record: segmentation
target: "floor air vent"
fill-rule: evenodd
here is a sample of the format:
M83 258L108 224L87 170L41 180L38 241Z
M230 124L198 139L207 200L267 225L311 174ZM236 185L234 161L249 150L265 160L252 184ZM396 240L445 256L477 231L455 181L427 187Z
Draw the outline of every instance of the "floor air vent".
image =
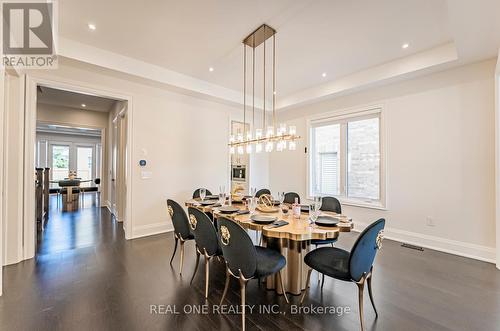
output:
M421 251L425 251L424 250L422 247L418 246L405 243L404 242L401 246L405 248Z

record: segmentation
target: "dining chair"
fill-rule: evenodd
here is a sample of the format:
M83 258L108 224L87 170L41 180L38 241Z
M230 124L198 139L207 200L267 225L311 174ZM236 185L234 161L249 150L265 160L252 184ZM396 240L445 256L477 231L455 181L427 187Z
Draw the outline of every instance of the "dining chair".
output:
M195 269L190 284L192 284L198 269L200 255L204 255L205 275L205 298L208 298L209 280L209 262L214 257L220 257L222 253L214 224L206 214L195 208L189 206L188 210L190 229L194 236L196 244L196 260Z
M355 242L350 252L336 247L324 247L311 251L304 257L304 261L310 268L307 275L306 288L302 295L300 303L302 304L308 290L311 272L314 269L321 273L336 279L346 281L355 282L358 287L359 313L360 318L361 330L364 330L363 307L363 296L365 281L368 285L368 289L370 300L377 318L379 316L374 303L372 291L372 285L373 263L377 252L382 246L383 234L383 230L385 226L385 219L381 218L368 226L359 236Z
M320 209L322 211L327 211L334 212L338 214L342 214L341 205L338 199L334 197L323 197L322 199L322 203Z
M287 303L289 303L283 283L281 270L286 266L286 258L278 252L269 248L254 245L251 239L245 230L238 224L224 217L218 218L218 233L221 247L226 264L226 279L223 293L220 304L223 302L228 290L231 276L239 280L241 296L242 316L242 329L245 330L245 316L246 284L251 279L258 279L279 273L279 282L284 296Z
M49 188L49 195L54 194L56 194L56 206L58 210L59 208L59 204L60 198L61 188Z
M289 204L294 204L295 202L295 198L299 199L298 200L298 203L300 203L300 197L297 193L293 192L287 192L289 193L285 193L284 197L284 201L282 202Z
M255 195L256 198L259 198L261 195L268 194L270 195L271 193L269 189L261 189L257 191Z
M175 244L173 254L170 261L170 265L172 265L172 262L176 253L178 242L180 242L180 274L182 274L184 255L184 246L185 242L190 240L194 240L194 235L191 233L188 218L183 208L176 202L174 200L168 199L167 202L167 209L172 221L174 228L174 234Z
M86 187L82 187L82 191L84 194L88 192L95 192L96 194L96 199L99 194L99 190L98 186L99 186L101 181L100 178L97 178L93 181L95 185L93 186ZM83 195L83 202L85 198Z
M196 189L193 193L192 197L193 199L200 198L200 192L201 188L197 188L199 189ZM208 189L204 189L206 190L206 195L209 196L207 195L212 195L212 194Z
M339 200L334 197L323 197L322 199L322 203L320 209L320 211L324 211L333 212L340 214L342 213L341 209L341 205L339 201ZM311 240L311 244L315 245L315 249L316 248L320 245L330 245L333 247L338 238L332 238L334 239L329 239L321 240L319 239ZM321 289L323 289L325 278L324 273L322 276L321 285Z

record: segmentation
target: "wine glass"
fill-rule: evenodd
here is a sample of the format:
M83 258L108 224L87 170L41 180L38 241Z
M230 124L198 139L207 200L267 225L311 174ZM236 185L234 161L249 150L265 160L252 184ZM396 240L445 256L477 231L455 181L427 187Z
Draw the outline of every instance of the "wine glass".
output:
M204 200L206 196L206 190L205 188L201 188L199 193L200 195L201 200L204 201Z
M248 204L248 208L250 212L250 215L252 215L256 212L255 211L257 204L257 199L253 197L248 199L247 198Z
M315 221L317 220L318 216L318 210L316 206L316 204L311 204L309 207L309 219L311 224L316 222Z
M320 212L320 209L322 205L322 198L321 196L317 196L315 197L314 198L314 202L317 214L318 213Z
M250 191L250 195L255 198L255 197L257 190L256 188L251 188Z
M280 208L282 207L284 200L285 192L278 192L278 198L280 206Z

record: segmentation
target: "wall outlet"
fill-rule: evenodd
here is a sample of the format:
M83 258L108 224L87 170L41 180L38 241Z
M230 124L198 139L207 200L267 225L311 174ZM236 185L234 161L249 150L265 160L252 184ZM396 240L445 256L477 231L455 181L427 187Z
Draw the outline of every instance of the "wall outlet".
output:
M426 225L432 227L436 226L436 222L433 218L428 216L427 218L426 216Z

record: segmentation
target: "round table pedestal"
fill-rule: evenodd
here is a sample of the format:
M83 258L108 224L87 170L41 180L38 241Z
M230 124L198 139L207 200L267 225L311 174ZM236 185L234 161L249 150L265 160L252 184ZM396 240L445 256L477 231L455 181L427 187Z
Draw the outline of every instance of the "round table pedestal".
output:
M279 252L286 258L287 262L286 266L282 269L283 281L286 292L295 295L300 295L302 290L306 289L306 281L308 269L309 269L304 262L304 257L310 250L310 240L297 241L286 239L270 238L263 235L263 245ZM279 285L279 274L277 274L266 278L266 285L267 289L274 289L278 294L282 294L282 290Z

